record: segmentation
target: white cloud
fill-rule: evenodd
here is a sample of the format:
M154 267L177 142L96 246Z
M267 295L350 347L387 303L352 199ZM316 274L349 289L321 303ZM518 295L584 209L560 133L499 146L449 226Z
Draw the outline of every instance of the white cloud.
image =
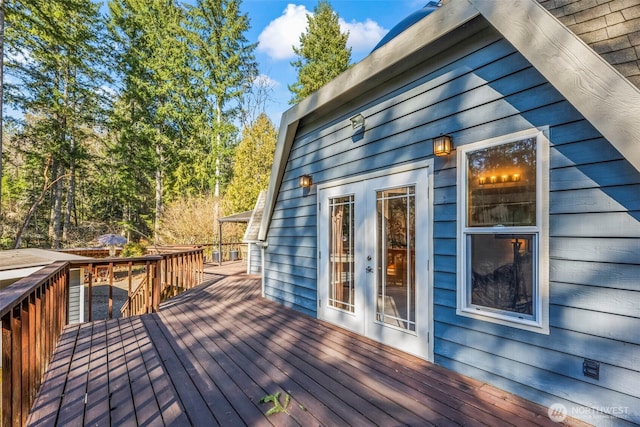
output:
M255 78L253 82L254 86L261 88L270 88L272 89L279 86L280 84L279 82L273 79L269 76L265 74L261 74Z
M295 55L292 48L292 45L299 46L299 38L301 34L305 32L307 21L307 14L311 13L302 5L288 4L282 15L269 23L269 24L261 33L258 38L259 45L257 49L264 52L272 58L278 60L293 58Z
M379 25L378 23L367 18L365 22L357 22L355 21L347 22L340 18L339 23L342 32L349 31L348 46L352 47L354 52L368 52L375 46L388 31Z
M306 31L307 21L307 15L313 14L302 5L288 4L281 16L270 22L258 37L258 50L264 52L273 59L278 60L290 59L295 56L292 46L299 46L299 36ZM342 32L349 32L348 46L352 47L354 52L369 52L388 31L376 22L368 18L363 22L352 21L348 23L340 17L339 24Z

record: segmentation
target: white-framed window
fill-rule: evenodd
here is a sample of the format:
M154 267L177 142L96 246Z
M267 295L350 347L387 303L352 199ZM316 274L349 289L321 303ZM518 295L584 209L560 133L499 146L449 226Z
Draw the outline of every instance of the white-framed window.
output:
M548 142L541 130L534 129L458 147L458 283L457 314L542 333L548 333Z

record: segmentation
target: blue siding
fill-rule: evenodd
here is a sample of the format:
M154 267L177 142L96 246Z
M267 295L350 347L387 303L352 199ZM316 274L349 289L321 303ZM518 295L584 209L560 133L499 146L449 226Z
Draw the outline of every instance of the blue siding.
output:
M297 187L297 176L310 173L317 184L431 156L430 139L442 133L452 134L457 146L534 127L547 129L550 140L550 334L544 335L456 315L456 155L435 160L434 185L433 252L435 362L546 405L560 403L596 408L627 408L623 418L640 424L640 275L640 175L512 46L487 29L455 47L455 52L445 52L412 69L325 116L302 120L287 164L267 238L265 285L268 297L311 315L316 315L317 198L314 187L309 193ZM366 132L354 140L348 118L357 111L366 115ZM600 381L587 378L581 372L584 357L601 362ZM587 413L586 421L604 425L616 422L602 414Z
M252 243L248 245L248 249L250 252L250 264L248 274L260 274L262 267L261 259L262 257L261 252L261 248L256 245Z

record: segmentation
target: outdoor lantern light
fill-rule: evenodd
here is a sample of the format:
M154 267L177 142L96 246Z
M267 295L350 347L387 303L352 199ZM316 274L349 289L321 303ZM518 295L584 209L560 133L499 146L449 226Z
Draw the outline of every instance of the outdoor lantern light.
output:
M299 178L299 186L303 188L309 188L312 184L312 177L309 175L301 175Z
M452 138L448 135L442 135L433 139L433 151L436 156L445 156L451 153L453 147Z
M364 127L365 121L365 117L360 113L358 113L358 114L350 118L353 130L356 130L361 128Z

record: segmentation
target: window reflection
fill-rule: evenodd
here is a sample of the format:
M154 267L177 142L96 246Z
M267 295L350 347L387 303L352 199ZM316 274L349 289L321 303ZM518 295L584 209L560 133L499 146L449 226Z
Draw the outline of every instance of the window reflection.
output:
M522 226L531 226L536 225L536 138L529 138L513 142L474 151L467 154L468 164L467 182L468 196L467 227Z
M408 330L415 331L415 230L415 187L411 186L386 190L377 192L377 232L378 250L377 254L378 264L376 320L385 324Z
M534 286L534 272L535 234L472 234L468 236L471 255L471 279L470 300L472 304L485 307L528 315L533 315Z
M329 230L330 259L329 280L329 298L328 305L354 313L354 301L355 293L354 270L354 252L355 244L354 235L355 228L354 205L354 195L329 199L331 220Z

